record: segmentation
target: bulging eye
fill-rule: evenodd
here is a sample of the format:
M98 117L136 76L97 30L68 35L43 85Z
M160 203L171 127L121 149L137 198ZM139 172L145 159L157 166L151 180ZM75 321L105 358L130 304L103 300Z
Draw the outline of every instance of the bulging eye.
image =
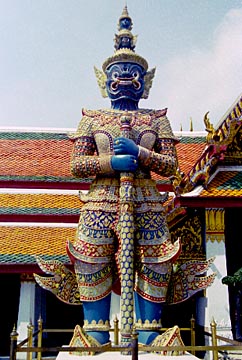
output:
M117 72L113 72L112 75L112 79L115 80L119 77L119 73L116 71Z
M138 71L134 71L132 75L136 80L138 80L140 75Z

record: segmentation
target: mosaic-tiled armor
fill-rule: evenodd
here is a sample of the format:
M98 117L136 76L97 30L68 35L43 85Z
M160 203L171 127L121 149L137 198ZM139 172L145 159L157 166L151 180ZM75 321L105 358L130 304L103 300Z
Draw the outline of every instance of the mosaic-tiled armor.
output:
M111 291L117 280L114 263L116 258L117 268L120 269L119 248L120 244L119 229L122 225L119 221L119 208L120 172L113 170L111 164L111 158L114 152L113 148L114 140L120 136L120 120L124 113L132 116L130 138L139 146L138 167L134 173L133 190L135 229L134 239L135 253L135 291L144 299L159 304L165 301L167 288L170 276L172 263L179 254L179 243L172 244L166 222L162 205L162 195L158 192L155 182L151 178L151 171L164 176L171 176L177 168L177 161L175 147L175 140L166 115L166 110L157 111L151 110L139 110L126 112L118 110L84 111L82 120L75 135L75 142L71 166L72 172L75 176L83 178L96 176L87 195L81 195L81 200L84 204L81 209L81 214L76 239L73 245L69 245L68 252L74 262L82 301L95 301L105 298ZM157 326L161 321L156 316L155 321ZM86 329L90 327L86 322ZM141 325L142 320L138 319ZM99 319L103 323L103 319Z

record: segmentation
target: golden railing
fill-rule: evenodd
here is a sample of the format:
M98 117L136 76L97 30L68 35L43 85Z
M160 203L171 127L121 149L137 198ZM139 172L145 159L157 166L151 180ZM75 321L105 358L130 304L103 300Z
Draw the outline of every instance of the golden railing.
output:
M138 360L139 351L152 353L168 351L173 353L173 355L177 355L182 352L189 352L194 355L198 352L212 352L210 359L215 360L219 359L218 353L227 354L228 351L234 350L242 351L242 344L236 341L217 335L216 324L214 320L210 323L210 329L205 329L204 335L210 337L212 346L201 346L195 344L195 320L193 317L190 321L191 326L188 328L180 328L181 332L186 331L190 332L191 346L164 346L160 347L142 346L142 350L138 345L138 333L134 330L132 337L131 345L129 347L119 346L119 322L117 318L114 321L114 326L111 330L114 334L114 343L105 347L90 347L88 348L64 346L66 347L43 347L42 344L43 333L66 333L68 332L73 333L73 329L43 329L43 323L42 319L38 319L38 328L36 332L34 332L34 328L30 321L28 328L28 333L26 339L19 343L18 342L18 334L15 327L10 335L10 356L9 360L17 360L17 353L24 352L26 353L26 360L32 360L34 352L37 355L36 360L42 360L42 354L46 352L50 353L65 352L85 352L89 351L98 352L120 352L129 351L132 360ZM224 345L218 345L218 340L223 341L228 344ZM36 338L37 346L33 346L34 340ZM163 328L159 330L164 332L168 328ZM225 358L227 356L221 356Z

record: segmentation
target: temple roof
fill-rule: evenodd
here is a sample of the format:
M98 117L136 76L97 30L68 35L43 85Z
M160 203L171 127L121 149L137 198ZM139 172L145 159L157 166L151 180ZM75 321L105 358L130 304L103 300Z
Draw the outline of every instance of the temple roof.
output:
M211 180L205 190L204 187L199 195L199 197L242 197L242 168L241 168L236 171L228 171L228 169L223 169L222 171L218 171L215 177Z
M190 192L200 185L203 185L205 188L218 168L222 166L229 166L242 165L242 94L241 94L220 121L218 125L215 128L211 123L206 113L204 119L205 125L208 133L203 151L197 159L190 170L185 175L177 188L180 193L185 193Z
M179 166L181 171L186 174L188 173L193 166L196 161L201 155L202 154L206 144L206 137L204 132L201 136L201 133L199 133L199 136L194 133L190 133L190 136L188 136L188 133L185 137L182 133L177 134L179 138L179 143L176 145L179 162Z
M199 185L195 187L192 191L182 194L178 197L173 198L168 205L170 208L172 203L173 208L181 206L189 207L214 208L221 208L242 207L242 166L219 166L213 174L206 185Z
M72 143L66 134L61 133L35 132L8 132L0 132L0 151L1 155L0 162L0 180L2 183L7 182L8 186L10 181L31 183L32 182L45 182L45 187L48 187L48 183L76 182L76 179L73 178L70 173L70 156L72 149Z

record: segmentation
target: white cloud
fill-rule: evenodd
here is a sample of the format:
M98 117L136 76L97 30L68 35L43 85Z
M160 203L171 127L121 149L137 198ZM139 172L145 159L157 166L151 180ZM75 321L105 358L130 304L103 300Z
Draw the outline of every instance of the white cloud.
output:
M171 60L162 67L162 74L158 74L154 91L156 95L155 103L162 98L162 102L169 107L169 116L174 130L179 130L181 123L184 130L189 130L190 118L193 117L194 130L204 130L203 115L210 110L210 119L215 126L223 115L236 99L242 91L242 46L242 9L233 9L228 12L223 20L214 33L211 47L206 49L199 48L199 44L192 52L179 55Z

